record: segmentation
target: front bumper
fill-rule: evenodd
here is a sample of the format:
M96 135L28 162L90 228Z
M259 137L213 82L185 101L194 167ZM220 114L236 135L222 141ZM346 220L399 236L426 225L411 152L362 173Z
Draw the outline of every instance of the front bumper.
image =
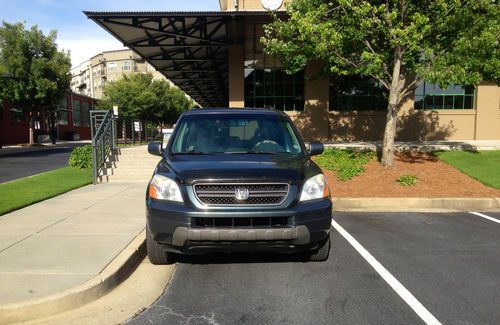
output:
M147 223L154 240L162 245L166 251L187 254L194 254L212 251L222 251L226 252L239 251L259 251L292 252L313 249L330 235L332 205L330 200L323 199L297 204L293 207L278 209L240 209L236 208L229 210L207 209L203 210L181 204L152 200L147 201ZM228 218L289 217L289 223L284 227L229 228L197 227L193 224L192 219L199 218Z

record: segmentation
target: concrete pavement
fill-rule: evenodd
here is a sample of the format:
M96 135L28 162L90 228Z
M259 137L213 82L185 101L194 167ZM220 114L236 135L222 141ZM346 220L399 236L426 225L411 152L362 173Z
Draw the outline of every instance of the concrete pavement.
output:
M99 275L143 230L145 225L144 208L144 196L147 182L140 186L136 183L111 183L94 186L90 185L11 213L0 217L0 293L0 310L6 306L10 307L63 292L82 284Z

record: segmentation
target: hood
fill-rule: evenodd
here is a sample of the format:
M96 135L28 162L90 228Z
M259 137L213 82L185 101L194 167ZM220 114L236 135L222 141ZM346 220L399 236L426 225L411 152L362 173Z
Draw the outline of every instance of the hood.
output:
M228 181L241 182L281 182L293 184L298 184L304 179L321 172L317 166L307 156L279 155L226 154L224 155L171 155L161 161L156 172L172 176L180 183L189 184L195 181Z

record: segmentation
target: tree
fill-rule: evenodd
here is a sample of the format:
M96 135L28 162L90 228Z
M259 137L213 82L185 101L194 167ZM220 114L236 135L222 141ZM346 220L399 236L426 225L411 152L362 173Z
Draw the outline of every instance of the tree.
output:
M58 51L56 41L57 33L52 30L47 36L35 26L28 30L23 23L11 24L4 22L0 28L0 69L10 78L0 78L0 102L4 101L9 103L13 106L22 110L30 115L29 142L31 146L34 142L34 129L35 113L45 110L54 110L65 95L65 91L69 89L71 76L70 75L71 62L68 53Z
M154 80L151 86L153 93L155 93L157 100L157 104L154 110L150 111L149 115L152 120L157 122L161 125L165 124L172 125L176 122L179 116L185 111L194 107L195 107L195 103L190 99L188 99L183 91L176 87L172 86L164 80Z
M304 68L309 61L319 60L325 63L325 73L341 75L361 74L378 80L388 91L388 105L382 152L382 165L387 167L394 166L394 141L396 133L397 114L402 105L421 79L438 83L443 86L452 82L475 86L483 80L499 82L500 78L500 52L499 48L500 22L500 6L496 0L378 0L374 1L354 0L295 0L286 7L290 19L283 20L276 17L273 22L265 26L265 35L262 39L267 53L281 58L287 71L291 73Z
M104 95L100 105L102 108L109 109L116 105L120 108L120 113L123 117L127 118L148 120L157 123L158 125L173 124L182 112L194 106L194 103L186 98L185 93L175 87L170 86L165 80L154 80L152 74L133 74L129 75L123 75L123 78L106 85L104 89Z

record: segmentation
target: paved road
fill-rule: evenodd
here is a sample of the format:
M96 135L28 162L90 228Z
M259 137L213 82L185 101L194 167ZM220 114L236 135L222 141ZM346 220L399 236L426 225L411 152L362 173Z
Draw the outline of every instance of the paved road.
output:
M129 324L161 323L168 324L405 324L425 324L423 320L414 310L421 310L418 303L442 324L500 324L500 296L497 291L500 286L500 223L468 213L336 213L334 219L402 284L416 300L411 303L413 309L401 297L337 230L332 231L332 249L330 259L323 263L309 263L269 254L247 255L216 255L194 258L185 258L179 263L171 281L162 297L145 311L131 320ZM500 213L487 213L492 219L500 221Z
M75 145L69 145L62 148L55 148L24 153L17 153L0 156L0 183L6 182L52 170L58 168L67 166L68 159L71 151Z

